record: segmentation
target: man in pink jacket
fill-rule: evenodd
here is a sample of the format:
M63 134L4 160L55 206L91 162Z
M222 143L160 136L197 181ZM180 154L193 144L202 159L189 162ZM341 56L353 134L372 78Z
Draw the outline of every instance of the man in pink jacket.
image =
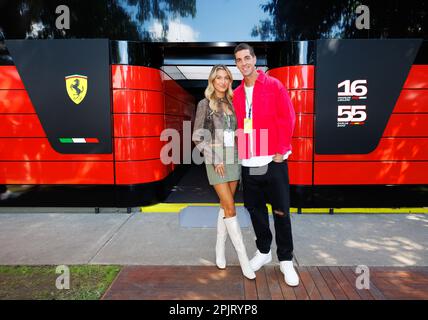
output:
M280 262L280 268L284 275L285 282L291 286L298 286L299 278L293 266L293 245L291 225L289 210L290 205L289 196L289 183L287 159L291 152L291 140L295 122L295 113L287 91L280 81L267 75L262 71L256 69L256 58L253 48L247 44L241 43L234 50L236 66L245 78L234 92L233 104L236 112L238 127L238 151L239 157L242 161L242 178L244 194L244 204L250 214L254 230L257 238L256 243L258 249L254 257L249 263L255 272L272 260L271 250L272 236L269 226L269 219L266 205L267 201L272 205L277 247L277 255Z

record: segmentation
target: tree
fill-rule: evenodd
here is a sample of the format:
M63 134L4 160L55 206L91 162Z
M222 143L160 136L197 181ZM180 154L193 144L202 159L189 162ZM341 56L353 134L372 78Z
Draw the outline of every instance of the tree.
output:
M252 29L252 37L258 37L262 40L274 40L278 41L291 40L310 40L324 38L361 38L400 37L420 37L427 38L427 3L423 1L410 0L406 1L344 0L324 0L320 1L302 0L272 0L260 6L264 11L270 15L269 19L262 20ZM362 4L366 5L370 8L371 26L370 30L358 30L355 26L355 21L357 17L356 8Z
M168 31L168 21L177 17L196 16L196 0L107 0L103 1L65 0L22 0L10 1L0 0L0 37L3 32L3 37L9 39L16 39L37 38L41 39L52 38L91 38L100 37L121 40L131 40L160 41L164 40ZM55 25L56 15L55 10L58 5L67 5L70 9L70 29L58 30ZM140 27L151 19L157 19L162 24L162 38L156 38L145 28Z

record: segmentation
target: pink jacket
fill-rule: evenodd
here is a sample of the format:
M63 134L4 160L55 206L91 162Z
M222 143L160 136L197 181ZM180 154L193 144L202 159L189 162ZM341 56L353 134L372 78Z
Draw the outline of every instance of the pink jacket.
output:
M291 141L296 119L295 112L288 93L283 84L277 79L267 75L262 70L256 70L259 74L254 86L253 95L252 119L253 125L253 152L252 156L274 155L276 153L284 154L291 149ZM236 112L238 128L237 132L238 140L238 153L240 159L246 159L250 158L249 135L243 133L244 124L244 120L246 113L244 79L234 92L233 103ZM268 133L267 147L263 142L263 131Z

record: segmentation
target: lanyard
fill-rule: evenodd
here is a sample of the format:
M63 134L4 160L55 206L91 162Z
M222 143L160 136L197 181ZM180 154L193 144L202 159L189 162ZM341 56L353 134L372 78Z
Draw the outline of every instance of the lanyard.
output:
M251 101L251 104L249 103L247 95L247 92L245 92L246 106L248 105L249 106L248 113L248 118L250 118L251 120L252 114L252 108L253 104Z

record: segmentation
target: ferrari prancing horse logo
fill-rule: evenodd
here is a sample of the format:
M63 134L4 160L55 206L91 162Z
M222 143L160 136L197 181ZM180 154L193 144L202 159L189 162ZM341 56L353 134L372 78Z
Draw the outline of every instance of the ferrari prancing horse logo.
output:
M81 75L79 75L75 74L77 75L73 75L67 76L65 77L67 93L71 100L76 104L78 104L82 102L86 95L87 91L87 76Z

